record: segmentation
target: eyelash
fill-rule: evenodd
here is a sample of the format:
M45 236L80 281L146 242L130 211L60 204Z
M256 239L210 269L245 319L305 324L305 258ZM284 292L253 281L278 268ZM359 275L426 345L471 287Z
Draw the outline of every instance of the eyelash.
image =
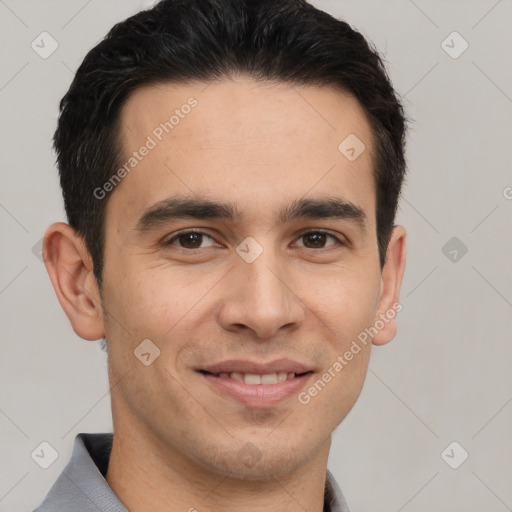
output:
M308 230L301 232L298 237L299 239L309 234L324 234L330 237L336 241L338 246L344 246L348 244L335 235L327 231L319 229L308 229ZM193 229L190 229L179 232L170 239L164 242L164 246L169 246L173 245L173 242L181 236L193 233L202 235L214 240L213 237L202 231ZM190 252L208 248L209 247L192 249L178 246L178 248L185 250ZM324 250L332 246L322 247L318 249L312 248L302 247L316 251L323 249Z

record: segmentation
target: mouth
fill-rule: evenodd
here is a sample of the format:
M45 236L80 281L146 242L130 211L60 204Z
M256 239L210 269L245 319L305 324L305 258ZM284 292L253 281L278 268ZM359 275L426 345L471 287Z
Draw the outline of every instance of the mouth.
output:
M271 385L295 379L306 375L312 373L312 371L308 371L300 373L290 372L280 372L261 374L234 372L224 372L214 373L204 370L199 370L199 373L223 379L230 379L250 385Z
M233 401L245 407L256 408L263 408L273 406L299 393L313 377L315 371L306 365L285 359L281 359L268 363L236 360L226 361L204 368L196 369L196 373L206 385L217 397Z

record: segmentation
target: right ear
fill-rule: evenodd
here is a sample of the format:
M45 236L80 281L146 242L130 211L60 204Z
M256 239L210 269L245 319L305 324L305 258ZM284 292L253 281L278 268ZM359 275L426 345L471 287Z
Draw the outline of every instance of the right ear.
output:
M104 337L103 312L100 293L93 272L92 258L87 250L84 240L72 227L65 223L60 222L50 225L45 234L42 253L47 271L60 304L67 316L76 334L85 340L97 340Z

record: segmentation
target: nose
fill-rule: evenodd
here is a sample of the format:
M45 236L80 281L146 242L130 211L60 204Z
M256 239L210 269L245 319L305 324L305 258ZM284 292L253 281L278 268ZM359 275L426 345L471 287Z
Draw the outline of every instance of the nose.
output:
M291 267L286 268L286 263L277 259L273 252L264 251L254 262L248 263L241 258L235 262L235 267L228 274L224 284L223 294L217 320L225 330L233 332L249 331L252 336L263 339L270 338L276 335L281 329L293 330L298 328L303 322L305 311L304 305L296 290L297 286L296 268L293 273Z

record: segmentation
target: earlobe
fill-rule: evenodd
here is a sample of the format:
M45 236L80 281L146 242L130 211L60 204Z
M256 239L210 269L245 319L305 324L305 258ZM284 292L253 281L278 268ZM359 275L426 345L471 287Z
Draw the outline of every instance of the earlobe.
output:
M46 230L43 246L43 256L46 268L58 299L72 326L75 333L82 338L88 340L96 340L104 337L103 313L100 294L94 276L92 266L92 260L86 248L83 238L69 225L64 223L54 223Z
M381 273L381 288L376 317L375 322L378 331L371 342L375 345L384 345L393 339L396 334L396 315L402 308L399 299L402 280L405 268L406 256L406 234L405 229L401 226L395 226L392 233L388 246L386 260Z

